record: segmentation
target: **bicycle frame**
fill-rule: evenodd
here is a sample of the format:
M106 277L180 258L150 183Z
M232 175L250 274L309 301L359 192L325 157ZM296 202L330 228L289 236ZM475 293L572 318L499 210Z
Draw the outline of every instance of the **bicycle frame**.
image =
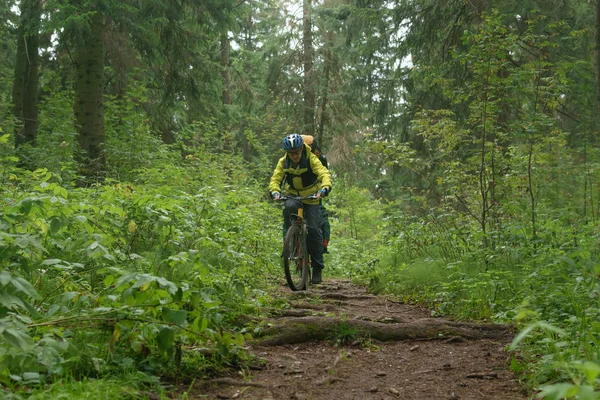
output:
M293 291L307 290L310 280L310 272L308 250L306 240L308 233L307 227L303 214L304 209L302 202L307 199L318 199L317 195L303 196L296 196L284 195L278 200L282 201L293 200L298 203L297 213L289 213L290 225L286 233L284 241L283 258L284 270L288 284Z
M303 204L303 200L315 200L320 198L315 194L311 195L305 196L299 196L283 195L276 201L282 201L293 200L299 203L299 207L297 209L297 213L290 213L290 224L302 224L304 221L303 213L304 209Z

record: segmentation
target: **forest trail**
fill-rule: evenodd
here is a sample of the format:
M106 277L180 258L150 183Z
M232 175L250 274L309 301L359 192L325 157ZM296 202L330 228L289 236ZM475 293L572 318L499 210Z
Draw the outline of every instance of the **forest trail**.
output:
M513 335L507 327L497 326L453 323L445 320L430 318L428 310L418 306L398 303L382 296L369 295L366 290L345 280L327 279L322 285L312 286L309 291L294 293L282 287L281 294L290 303L290 308L273 315L269 323L271 333L277 333L288 328L292 331L302 331L299 337L289 333L275 334L267 339L250 344L249 350L265 363L245 375L236 375L195 382L188 392L188 398L229 399L337 399L527 399L514 376L508 368L510 357L504 350ZM409 334L412 338L402 340L407 330L415 332ZM332 326L329 321L339 321Z

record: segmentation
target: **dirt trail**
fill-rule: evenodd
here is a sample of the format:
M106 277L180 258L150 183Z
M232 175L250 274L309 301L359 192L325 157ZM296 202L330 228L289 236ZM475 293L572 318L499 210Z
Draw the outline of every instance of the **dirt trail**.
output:
M502 329L490 338L476 334L469 336L472 329L458 336L444 324L439 328L428 329L415 337L430 335L435 339L419 339L376 341L363 333L369 326L394 328L419 326L423 322L444 322L431 319L427 310L417 306L397 303L383 297L368 295L364 289L343 280L327 280L324 284L312 287L308 292L295 293L282 289L282 296L286 296L292 308L281 315L274 316L271 326L279 327L307 323L315 329L315 319L345 321L328 333L329 340L307 341L291 339L295 343L273 345L290 339L251 343L249 350L265 362L263 369L252 370L249 376L234 375L208 381L196 382L188 394L189 398L226 399L337 399L524 399L528 398L521 390L513 375L507 368L509 356L503 349L511 339L510 330ZM368 326L353 325L351 321L364 321ZM483 330L470 326L476 332L487 332L485 325ZM323 336L313 331L315 337Z

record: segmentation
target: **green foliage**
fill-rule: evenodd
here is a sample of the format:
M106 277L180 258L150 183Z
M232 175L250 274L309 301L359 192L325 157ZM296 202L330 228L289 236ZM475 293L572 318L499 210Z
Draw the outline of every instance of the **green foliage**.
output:
M71 377L66 377L63 381L43 387L38 386L34 386L26 393L21 394L8 392L4 393L0 391L4 398L13 400L30 399L42 400L63 399L148 399L156 397L159 392L161 395L161 399L166 397L157 379L142 373L133 373L127 375L123 381L109 378L99 379L86 379L78 380Z
M373 235L373 227L371 222L381 220L382 211L372 204L379 202L373 198L368 191L345 185L343 182L337 182L334 195L326 203L332 229L332 240L329 247L332 251L331 261L325 259L327 267L331 269L333 274L356 278L368 276L374 269L379 260L377 249L381 242L381 238L377 235Z
M142 169L132 177L136 181L110 184L84 189L75 189L62 185L60 177L45 169L29 172L13 169L14 174L4 178L11 184L3 187L4 206L0 211L0 334L3 340L0 350L0 380L5 385L43 385L67 378L120 376L137 371L179 379L192 372L209 371L220 366L243 363L246 358L243 347L248 335L237 322L237 315L252 312L255 293L259 302L264 302L264 295L254 289L268 285L270 271L277 265L270 260L277 253L279 217L270 227L271 234L266 234L264 223L272 212L255 194L260 191L244 169L235 167L237 163L223 164L224 157L215 158L201 151L182 162L183 166L165 164L162 168ZM202 349L209 349L210 356L203 356Z
M70 49L82 36L93 14L71 2L44 2L43 36L59 38L56 47L42 51L37 145L15 153L10 101L15 47L13 2L1 5L4 63L0 70L0 362L0 382L7 388L37 398L57 398L63 385L77 397L143 397L144 388L158 389L157 377L179 379L245 363L244 343L252 329L237 320L272 302L267 287L282 276L278 268L281 217L278 209L263 202L264 185L280 152L280 136L302 129L301 21L284 13L274 1L180 3L161 0L134 5L119 1L103 2L106 19L105 108L107 179L103 185L75 189L78 147L74 124ZM433 1L383 2L377 0L350 4L324 2L313 9L317 117L337 184L327 202L333 232L326 274L352 277L377 291L428 304L435 315L516 323L520 330L512 367L547 398L597 398L600 360L598 314L598 196L597 95L594 83L592 3L583 1L442 3ZM342 324L337 335L341 342L354 339L357 333ZM235 42L228 59L219 59L224 38ZM224 89L230 90L232 104L223 104ZM40 167L33 172L18 168L24 163Z
M139 104L143 104L148 102L147 90L142 83L133 78L142 71L135 71L131 75L127 92L122 97L112 96L105 103L106 155L108 170L108 176L118 178L119 181L128 181L134 178L137 171L159 164L167 160L169 156L163 146L159 137L151 131L149 118L141 112Z
M343 321L337 325L335 335L335 339L336 345L340 346L344 346L349 344L356 340L359 336L358 330L347 323L347 322Z
M572 31L565 21L552 21L548 13L533 13L517 23L506 23L512 16L495 12L483 14L479 23L468 25L462 42L453 48L453 60L428 68L416 63L411 75L438 97L433 101L423 93L411 104L413 115L408 136L387 137L375 130L366 140L364 159L372 161L376 178L363 184L386 200L377 220L366 214L358 229L365 239L360 245L352 240L354 232L334 226L332 244L338 270L369 284L370 290L392 293L406 300L427 303L436 315L451 315L456 318L516 322L521 330L513 366L532 387L540 387L548 398L597 398L600 386L597 377L599 327L597 323L598 275L597 189L597 153L590 141L588 119L596 102L581 106L577 121L563 115L570 102L582 101L591 92L579 86L582 76L590 73L571 51L582 46L582 32ZM353 196L365 208L368 200ZM459 71L449 69L461 65L460 79L455 79ZM554 57L568 52L573 58ZM372 266L367 262L372 257L378 260ZM418 57L432 57L431 52Z

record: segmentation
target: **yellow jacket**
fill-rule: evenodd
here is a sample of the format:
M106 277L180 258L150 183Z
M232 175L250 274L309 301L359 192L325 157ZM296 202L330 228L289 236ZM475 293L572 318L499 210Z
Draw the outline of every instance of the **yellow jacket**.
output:
M332 187L332 178L329 170L325 168L317 156L312 153L310 147L304 143L304 149L298 166L293 167L292 163L287 154L280 158L270 180L269 187L269 192L281 192L282 186L289 194L297 196L306 196L317 193L322 188L327 188L329 192ZM320 200L305 200L304 202L308 204L319 204Z

